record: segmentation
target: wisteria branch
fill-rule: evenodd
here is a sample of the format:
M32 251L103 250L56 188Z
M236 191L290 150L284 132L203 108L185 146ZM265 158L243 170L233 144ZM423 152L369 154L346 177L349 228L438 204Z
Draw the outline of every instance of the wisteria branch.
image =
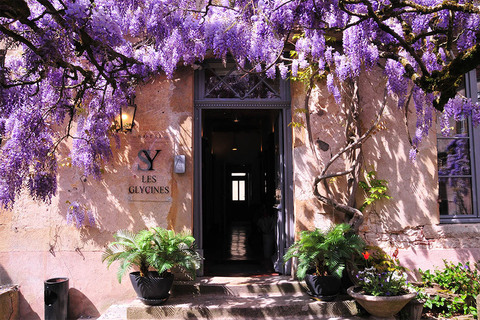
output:
M361 154L361 147L366 140L371 137L372 132L377 128L386 106L387 93L387 89L385 88L383 101L372 122L371 126L359 137L355 139L348 138L349 132L348 130L346 136L347 144L336 153L330 157L320 174L314 179L313 188L313 192L316 198L320 201L347 215L353 230L358 231L363 221L363 215L361 211L353 206L353 203L347 204L338 203L332 196L326 196L321 194L319 188L319 184L322 183L325 185L327 180L334 177L345 176L352 174L356 172L359 173L359 161ZM329 167L344 154L348 152L354 152L358 147L360 150L356 155L353 155L350 167L343 171L328 173ZM359 130L359 126L358 119L352 118L353 124L354 130ZM356 189L353 185L350 185L353 197ZM352 101L351 108L355 108L354 104L359 102L357 101Z

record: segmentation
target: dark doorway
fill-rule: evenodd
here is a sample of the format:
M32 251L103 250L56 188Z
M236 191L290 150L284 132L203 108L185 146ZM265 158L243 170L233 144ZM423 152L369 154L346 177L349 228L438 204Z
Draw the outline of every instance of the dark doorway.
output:
M277 245L278 241L278 206L282 191L282 177L280 166L282 153L280 128L281 110L273 109L207 109L202 111L202 203L203 247L205 260L204 269L206 275L238 276L243 275L270 274L275 272L274 266L278 261Z

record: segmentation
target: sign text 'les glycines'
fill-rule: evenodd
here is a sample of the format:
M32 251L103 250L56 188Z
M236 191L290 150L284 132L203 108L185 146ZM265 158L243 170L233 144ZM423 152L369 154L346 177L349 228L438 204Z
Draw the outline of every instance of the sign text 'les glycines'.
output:
M137 169L138 170L145 173L141 175L140 185L131 185L128 190L129 194L143 194L147 195L162 194L168 195L170 192L169 186L163 186L158 184L159 177L151 172L155 170L154 167L154 162L158 155L160 154L161 150L156 150L152 151L148 150L140 150L138 153L138 158L142 163L138 164Z

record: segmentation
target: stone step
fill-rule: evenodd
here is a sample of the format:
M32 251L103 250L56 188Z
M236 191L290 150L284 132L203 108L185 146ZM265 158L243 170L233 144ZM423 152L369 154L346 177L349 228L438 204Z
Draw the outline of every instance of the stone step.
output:
M273 276L269 277L200 277L193 281L175 281L171 291L171 297L180 297L186 295L194 296L201 295L214 295L237 296L246 297L250 296L265 295L275 296L282 295L298 296L305 295L306 291L302 283L296 280L292 280L287 276Z
M291 279L287 276L267 276L265 277L200 277L193 281L178 281L174 282L169 300L161 306L147 306L137 299L127 307L127 319L135 320L152 319L271 319L332 319L346 317L354 317L358 312L356 304L348 296L340 297L331 302L315 301L308 296L302 282Z
M315 319L360 319L355 317L358 313L357 305L349 296L339 296L333 302L314 301L307 293L302 282L291 279L287 276L266 276L262 277L200 277L193 281L175 281L171 291L171 296L162 306L145 306L138 298L126 307L126 318L130 320L165 319L220 319L224 320L237 319L273 319L286 320L296 319L300 320Z
M184 295L170 298L166 303L160 306L147 306L137 299L127 306L127 319L132 320L163 319L221 319L225 320L230 319L357 319L358 310L354 301L345 297L340 297L331 302L316 301L307 296L279 295L238 296L209 294L194 296Z

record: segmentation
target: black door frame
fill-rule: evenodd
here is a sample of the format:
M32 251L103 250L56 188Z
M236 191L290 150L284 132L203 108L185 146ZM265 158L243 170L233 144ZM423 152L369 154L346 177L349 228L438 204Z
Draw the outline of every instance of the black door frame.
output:
M284 212L280 216L281 221L280 225L283 233L281 237L283 243L279 247L279 255L283 256L288 247L293 243L294 237L293 172L292 145L292 130L288 125L291 121L291 108L290 103L273 101L252 100L248 101L200 101L196 100L194 108L194 190L193 234L196 240L199 251L203 254L203 215L202 210L203 206L202 181L202 111L209 109L242 109L255 110L262 109L277 110L281 113L283 140L278 142L282 144L283 153L281 163L283 179L282 190L282 196L280 208ZM289 275L291 271L291 265L288 263L280 265L282 274ZM203 276L203 269L198 273Z

